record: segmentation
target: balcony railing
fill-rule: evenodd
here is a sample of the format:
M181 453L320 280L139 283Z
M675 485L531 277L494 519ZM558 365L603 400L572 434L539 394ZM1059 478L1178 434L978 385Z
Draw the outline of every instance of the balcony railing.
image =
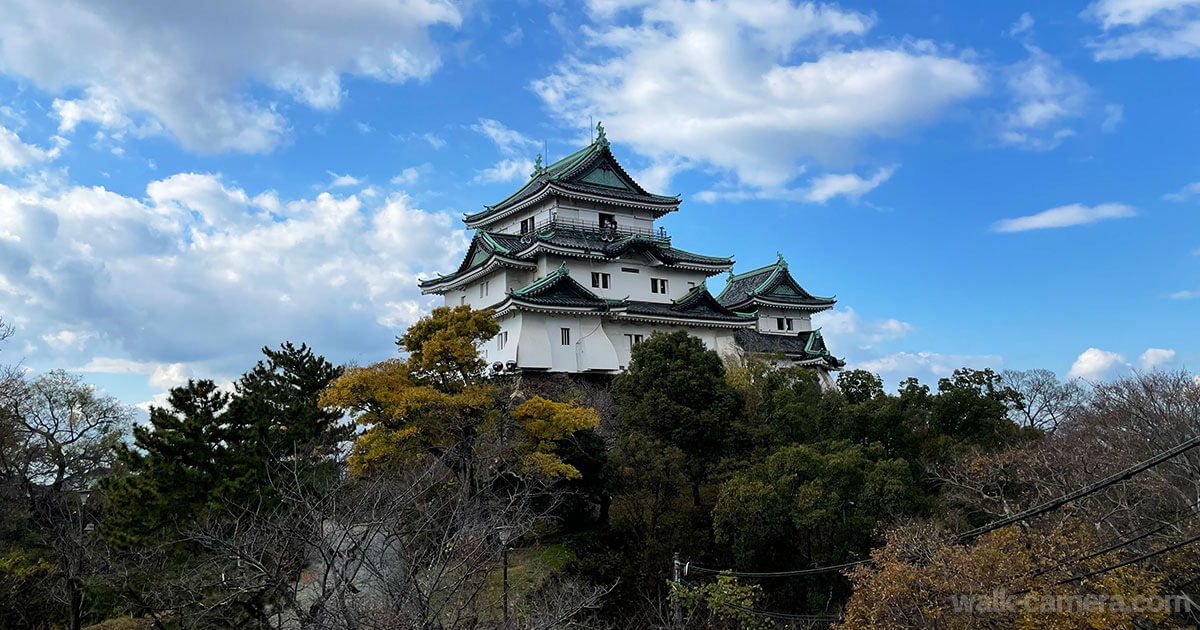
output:
M661 226L657 231L650 229L621 225L615 222L603 226L599 223L560 217L552 217L541 221L535 225L534 229L539 232L546 230L557 230L583 232L589 234L597 234L606 240L615 240L628 236L638 236L659 244L669 246L672 239Z

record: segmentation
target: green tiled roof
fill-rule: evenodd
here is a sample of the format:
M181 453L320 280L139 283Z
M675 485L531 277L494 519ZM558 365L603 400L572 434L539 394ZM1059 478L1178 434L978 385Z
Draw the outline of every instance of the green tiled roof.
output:
M467 213L465 221L472 223L487 219L522 201L534 196L547 186L553 184L567 190L625 200L664 206L673 209L679 202L678 196L667 196L650 193L640 186L620 165L612 154L607 139L601 134L595 142L545 167L537 166L526 184L509 196L477 213Z
M647 251L667 264L687 264L716 267L713 273L719 272L720 268L731 266L733 262L732 258L706 256L671 247L653 236L633 235L611 240L596 231L557 228L519 235L477 230L468 251L458 269L452 273L419 282L422 288L464 275L484 265L496 255L532 263L537 256L521 254L538 242L591 255L600 255L610 259L615 259L630 251Z
M836 302L835 298L814 296L801 287L791 275L786 262L781 256L776 263L746 272L730 276L725 287L717 297L722 304L733 309L738 309L752 302L755 298L800 306L816 307L831 306Z
M586 288L570 276L568 269L564 263L559 268L523 287L511 291L511 295L523 301L555 306L588 307L605 308L609 303Z
M748 328L748 330L739 330L734 333L734 342L746 352L762 354L782 354L792 359L804 361L816 359L822 361L829 369L839 369L845 365L844 361L832 355L824 342L819 329L795 334L766 334Z

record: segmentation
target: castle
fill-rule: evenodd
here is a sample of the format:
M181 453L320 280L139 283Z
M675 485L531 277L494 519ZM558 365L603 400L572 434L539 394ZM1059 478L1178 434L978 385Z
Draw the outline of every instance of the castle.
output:
M724 356L760 356L779 364L808 366L817 370L824 385L832 386L831 374L845 363L832 355L810 321L813 314L834 307L835 299L811 295L794 279L781 255L775 264L734 275L732 258L700 255L676 248L655 220L679 208L681 198L648 193L615 160L602 126L598 125L595 142L545 167L539 157L529 181L506 199L463 218L466 226L476 231L465 257L455 272L419 282L422 293L443 295L446 305L492 309L500 326L499 334L480 348L482 356L499 369L577 373L616 373L629 363L632 347L655 331L685 330ZM707 288L708 278L728 273L724 288L714 297Z

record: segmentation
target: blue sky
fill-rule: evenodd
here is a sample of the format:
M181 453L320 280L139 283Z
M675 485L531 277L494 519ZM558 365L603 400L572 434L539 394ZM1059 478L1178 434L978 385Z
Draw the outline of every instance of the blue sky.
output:
M737 258L739 271L770 262L780 251L809 291L839 296L839 307L819 320L834 352L895 382L909 374L930 382L962 365L1003 369L1048 368L1061 374L1101 380L1131 369L1189 367L1200 362L1200 154L1200 0L1097 0L1091 3L852 2L817 5L781 0L628 0L480 2L365 0L354 3L189 3L0 0L0 263L0 316L18 329L0 356L35 369L71 368L130 404L146 404L191 376L232 380L253 363L260 346L304 340L335 361L371 362L394 354L393 336L438 302L417 292L415 279L454 267L468 240L458 218L505 196L523 182L538 152L557 158L588 142L590 120L603 120L618 159L649 189L685 198L681 210L661 221L681 248Z

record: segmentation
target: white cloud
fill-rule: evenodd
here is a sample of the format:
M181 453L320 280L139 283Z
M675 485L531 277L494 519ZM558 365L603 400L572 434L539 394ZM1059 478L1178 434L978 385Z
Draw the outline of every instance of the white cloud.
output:
M977 369L989 368L998 369L1004 364L1000 355L958 355L927 352L900 352L878 358L851 364L850 369L863 369L874 373L901 378L911 376L921 377L926 376L937 378L951 375L954 370L965 367Z
M1113 376L1118 373L1126 370L1130 367L1123 356L1117 353L1106 351L1093 347L1086 350L1077 357L1067 374L1067 379L1080 378L1094 380Z
M41 335L41 339L48 345L57 350L72 349L78 350L83 348L89 339L94 338L96 335L90 332L82 332L71 330L61 330L55 333L49 333Z
M416 288L417 277L454 268L467 242L455 216L415 208L403 194L369 203L356 196L318 195L314 198L281 200L273 193L250 194L212 174L182 173L150 183L142 200L103 189L39 184L24 188L0 187L0 313L22 313L22 331L46 344L36 360L52 364L90 364L88 370L146 374L153 386L165 387L191 375L237 374L251 366L260 348L287 340L306 341L335 360L377 360L395 352L390 339L433 303ZM88 344L80 350L80 321L88 321ZM102 357L125 356L128 363Z
M391 82L426 79L441 63L427 30L435 24L460 25L462 15L449 0L368 0L335 4L313 0L291 3L286 11L269 1L165 3L151 11L138 4L111 1L81 2L73 0L15 0L6 3L0 27L0 64L10 73L28 78L40 88L60 96L53 105L65 134L86 120L108 131L150 133L163 128L189 149L204 152L236 151L261 152L272 150L289 126L273 98L249 96L248 85L266 86L314 109L338 107L343 96L340 76L351 75Z
M528 178L534 167L534 163L530 160L514 159L503 159L492 167L479 171L475 178L476 183L490 183L520 181Z
M1169 363L1174 360L1177 352L1173 349L1149 348L1139 357L1139 363L1142 368L1148 370Z
M400 173L394 176L390 179L390 183L394 185L410 185L416 182L419 177L419 172L417 168L412 167L408 167L403 169Z
M66 143L65 138L55 137L55 146L49 149L44 149L40 147L22 142L17 133L0 124L0 170L13 171L34 164L51 160L57 157Z
M852 173L846 174L826 174L813 178L809 189L806 194L807 200L819 203L824 203L833 197L841 195L853 200L857 199L889 179L895 170L894 166L879 169L869 180Z
M1200 182L1193 182L1186 185L1176 192L1164 194L1163 198L1167 200L1180 202L1189 200L1200 196Z
M827 344L837 352L851 352L855 350L868 350L874 348L877 344L906 337L916 329L912 324L893 318L870 321L866 321L850 306L820 313L814 316L813 325L820 328Z
M1065 139L1076 134L1067 124L1084 113L1089 89L1082 79L1066 71L1058 60L1031 44L1026 44L1030 57L1006 69L1006 84L1012 101L1009 110L1002 115L999 134L1002 143L1034 150L1049 150L1055 148Z
M491 119L480 118L477 123L472 125L471 129L482 134L492 141L503 154L510 155L519 153L527 149L532 149L538 147L539 143L508 127L499 121Z
M1002 220L994 224L992 230L999 232L1017 232L1029 230L1066 227L1071 226L1089 224L1104 220L1137 216L1133 207L1118 203L1105 203L1090 207L1076 203L1043 211L1037 214Z
M446 146L447 143L444 139L437 135L432 133L425 133L420 137L425 140L433 149L438 150Z
M1186 290L1181 290L1168 295L1172 299L1189 299L1200 298L1200 291Z
M1200 57L1200 0L1097 0L1082 13L1085 17L1098 23L1102 29L1102 34L1089 44L1096 60L1118 60L1147 55L1163 59Z
M524 34L522 29L519 25L515 25L512 29L502 37L503 42L509 46L513 46L519 43L522 39Z
M1017 21L1009 29L1008 34L1011 38L1015 36L1028 31L1034 26L1035 21L1031 14L1027 12L1021 14Z
M1124 110L1122 105L1118 104L1109 104L1105 106L1105 116L1101 124L1101 130L1106 133L1110 133L1116 130L1124 118Z
M85 365L74 370L79 372L92 373L123 374L142 374L147 375L149 385L164 391L184 384L190 379L196 378L194 367L181 363L166 363L144 362L121 358L103 357L94 357Z
M358 186L362 180L354 176L348 174L340 175L331 171L327 171L331 178L331 182L327 185L332 188Z
M589 5L596 25L584 28L585 49L561 61L550 74L532 85L552 112L568 123L583 126L590 116L605 123L611 140L628 143L639 153L659 163L681 158L698 167L715 166L735 173L743 186L783 192L805 162L853 155L856 145L871 138L898 136L935 119L946 107L983 91L983 70L930 42L909 42L888 47L856 47L845 42L867 33L875 18L829 5L773 0L746 4L735 0L640 2L594 2ZM608 20L617 15L637 18L632 25Z

